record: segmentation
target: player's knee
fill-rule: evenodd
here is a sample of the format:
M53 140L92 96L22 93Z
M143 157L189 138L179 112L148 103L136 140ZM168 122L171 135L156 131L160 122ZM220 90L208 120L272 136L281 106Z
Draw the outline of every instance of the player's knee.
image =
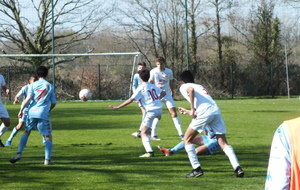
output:
M177 115L176 111L173 110L169 112L171 117L173 118L177 117Z
M10 120L11 119L7 119L3 120L4 125L7 127L9 127L11 123Z

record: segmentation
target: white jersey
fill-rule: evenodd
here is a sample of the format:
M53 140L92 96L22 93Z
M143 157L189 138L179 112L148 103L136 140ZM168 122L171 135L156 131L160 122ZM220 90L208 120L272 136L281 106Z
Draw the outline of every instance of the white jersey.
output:
M2 92L2 87L6 85L5 79L4 79L3 75L0 74L0 89ZM1 92L0 95L0 104L2 101Z
M165 70L164 71L160 71L157 67L150 71L150 76L149 81L153 81L153 85L154 84L157 86L161 86L161 89L165 91L166 93L170 93L171 92L170 85L170 80L172 80L174 79L173 75L173 71L171 69L165 68Z
M211 110L210 114L216 113L217 114L219 113L219 109L215 102L209 94L207 90L201 85L193 83L186 83L181 85L180 90L181 93L186 100L190 102L190 98L188 92L187 94L187 89L188 87L192 87L194 90L194 108L196 109L197 115L200 115L206 112L207 108L209 107L214 108L209 110Z
M286 173L286 172L290 166L291 161L289 155L290 154L289 137L287 130L286 130L284 125L282 124L283 125L279 126L274 135L272 143L267 174L265 188L265 190L274 190L278 189L283 190L288 190L289 188L289 182L290 172Z
M159 98L160 94L162 91L163 90L157 87L153 84L148 82L143 82L134 92L131 98L133 98L137 101L140 101L141 105L145 108L146 111L157 110L155 109L160 109L162 108L162 104L160 99Z

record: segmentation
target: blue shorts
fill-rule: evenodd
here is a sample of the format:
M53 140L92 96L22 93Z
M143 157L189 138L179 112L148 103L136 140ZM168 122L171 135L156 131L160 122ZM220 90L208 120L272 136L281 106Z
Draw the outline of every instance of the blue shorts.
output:
M26 120L26 125L25 129L26 131L30 131L37 128L39 131L41 135L48 136L52 134L52 125L50 121L51 120L45 120L37 118L28 118L27 122Z
M24 110L21 118L19 118L19 122L26 122L26 121L28 117L28 110L25 111Z
M217 151L221 149L221 147L219 146L217 138L212 138L212 139L207 136L203 135L202 134L202 138L205 146L206 144L207 148L208 146L209 154L213 154Z

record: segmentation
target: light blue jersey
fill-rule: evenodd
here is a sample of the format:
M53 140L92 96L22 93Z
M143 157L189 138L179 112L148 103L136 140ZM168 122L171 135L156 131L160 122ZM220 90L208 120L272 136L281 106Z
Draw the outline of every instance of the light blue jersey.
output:
M133 78L133 90L132 88L133 92L134 92L142 82L141 81L138 73L136 73Z
M28 95L31 94L32 96L31 102L29 106L29 110L28 115L29 113L29 118L37 118L45 120L49 120L50 118L49 114L51 103L56 103L56 100L55 93L53 85L44 79L39 79L39 80L29 85L28 91Z
M201 135L203 142L204 145L207 146L208 150L208 152L202 155L209 155L213 154L217 151L221 149L218 143L218 141L214 132L211 127L207 126L205 126L204 129L205 130L207 131L207 135ZM175 153L181 150L185 149L184 143L182 140L181 142L176 145L176 146L171 149L172 152ZM202 129L201 131L198 132L202 132Z
M28 94L28 88L29 84L28 84L24 86L23 86L17 94L16 96L18 99L22 98L23 100L22 105L24 104L24 100L25 100ZM27 118L27 114L29 105L23 109L23 114L22 118L18 119L20 120L18 121L25 122Z

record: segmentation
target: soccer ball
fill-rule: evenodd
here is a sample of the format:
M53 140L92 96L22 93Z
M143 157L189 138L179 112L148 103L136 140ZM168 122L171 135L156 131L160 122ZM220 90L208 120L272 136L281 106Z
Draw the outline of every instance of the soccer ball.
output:
M79 93L79 98L82 100L86 100L91 98L92 96L92 92L88 89L82 89Z

